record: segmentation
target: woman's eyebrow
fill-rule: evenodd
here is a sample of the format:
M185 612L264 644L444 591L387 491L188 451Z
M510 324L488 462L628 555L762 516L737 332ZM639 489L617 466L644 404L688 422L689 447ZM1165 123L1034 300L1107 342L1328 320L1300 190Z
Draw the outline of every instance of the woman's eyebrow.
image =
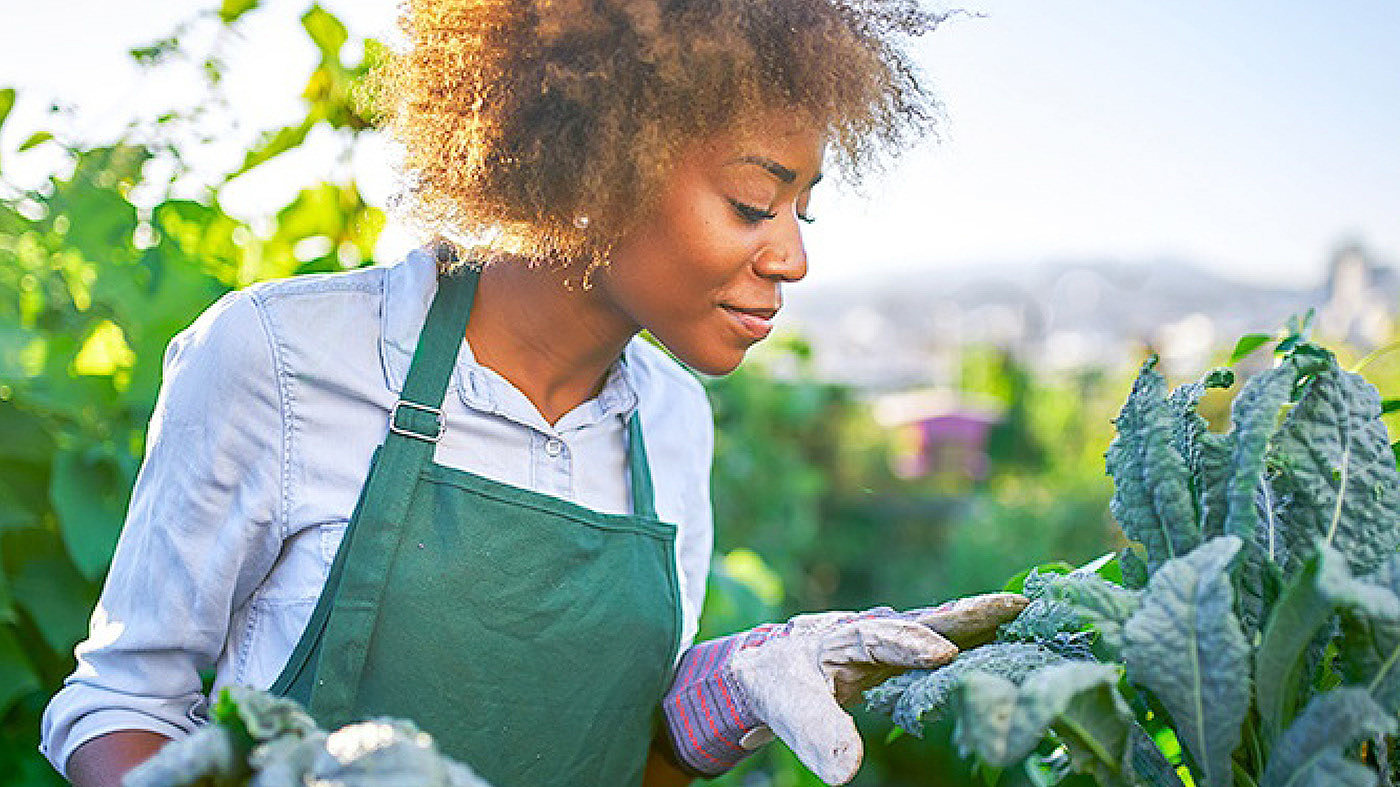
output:
M744 156L737 159L735 163L747 163L756 165L761 167L783 182L788 184L795 183L798 174L793 170L780 164L774 160L761 156ZM818 172L807 187L815 186L823 178L823 173Z

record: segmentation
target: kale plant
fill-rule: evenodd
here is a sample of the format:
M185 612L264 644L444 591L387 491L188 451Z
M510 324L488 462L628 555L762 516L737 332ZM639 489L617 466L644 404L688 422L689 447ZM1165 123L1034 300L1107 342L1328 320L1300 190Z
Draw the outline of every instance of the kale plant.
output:
M212 723L199 728L193 735L165 746L155 756L130 772L123 782L128 787L300 787L305 784L326 787L490 787L465 766L440 754L432 738L407 721L381 719L352 724L330 733L321 730L297 703L244 687L232 687L224 691L214 708Z
M1228 369L1170 391L1151 360L1144 366L1118 418L1106 459L1115 487L1110 509L1132 546L1104 566L1062 574L1029 573L1023 590L1034 602L990 644L969 652L942 670L908 672L867 693L868 703L917 735L922 721L952 715L958 746L993 768L1023 764L1037 752L1056 751L1076 771L1107 785L1392 785L1391 758L1400 707L1400 476L1384 424L1379 393L1359 376L1342 370L1331 352L1294 336L1282 349L1275 366L1248 379L1233 402L1229 432L1212 432L1196 407L1207 388L1234 385Z

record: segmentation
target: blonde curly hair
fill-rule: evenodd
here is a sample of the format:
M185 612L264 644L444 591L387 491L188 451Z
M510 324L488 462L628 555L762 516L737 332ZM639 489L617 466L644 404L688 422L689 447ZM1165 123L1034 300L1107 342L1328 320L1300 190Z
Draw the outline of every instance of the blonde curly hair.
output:
M921 84L904 46L908 37L929 31L947 16L923 10L916 0L403 0L400 23L410 45L373 71L368 84L383 123L406 150L406 212L422 229L454 239L472 238L504 255L558 262L585 260L591 267L606 261L608 249L647 209L681 146L721 131L756 131L751 124L775 109L795 113L825 130L839 170L851 182L883 156L930 128L938 105Z

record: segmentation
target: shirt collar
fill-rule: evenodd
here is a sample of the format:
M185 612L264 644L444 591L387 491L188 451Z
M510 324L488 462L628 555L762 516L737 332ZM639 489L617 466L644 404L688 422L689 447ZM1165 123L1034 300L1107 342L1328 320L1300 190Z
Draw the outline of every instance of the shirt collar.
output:
M394 392L401 392L418 339L436 288L436 261L425 249L412 250L403 260L385 268L381 316L381 358L387 386ZM500 415L540 428L544 421L528 400L505 379L488 368L477 363L469 345L464 340L448 386L447 396L458 396L465 405L476 410ZM636 382L628 360L634 351L632 344L643 339L634 338L624 350L622 357L610 369L598 396L568 414L550 431L581 427L614 415L626 419L638 405Z

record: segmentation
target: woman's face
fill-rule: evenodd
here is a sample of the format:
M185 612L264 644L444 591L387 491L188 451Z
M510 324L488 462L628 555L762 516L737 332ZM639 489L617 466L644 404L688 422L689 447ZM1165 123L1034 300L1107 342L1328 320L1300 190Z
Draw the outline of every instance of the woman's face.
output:
M728 374L740 363L749 347L766 337L782 301L780 285L802 279L808 266L801 234L811 190L819 179L824 146L820 131L787 115L776 115L766 127L770 133L743 136L724 134L692 144L679 157L650 214L615 247L610 263L595 274L600 296L635 326L648 330L680 360L699 372L712 375Z

